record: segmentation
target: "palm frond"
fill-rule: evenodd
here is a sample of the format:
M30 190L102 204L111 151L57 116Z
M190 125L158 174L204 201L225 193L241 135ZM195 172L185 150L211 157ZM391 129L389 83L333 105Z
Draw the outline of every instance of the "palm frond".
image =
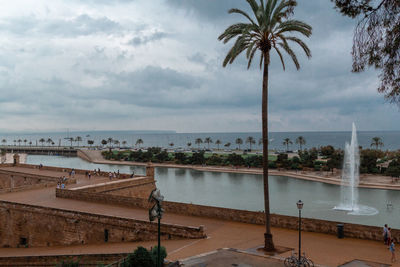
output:
M286 40L289 40L297 43L303 50L308 58L311 58L311 52L307 45L300 39L296 37L285 37Z
M278 47L277 48L275 44L274 47L274 48L278 55L282 64L283 69L285 72L285 65L284 61L283 56Z
M250 16L245 12L239 9L233 8L229 10L228 13L230 14L235 13L240 14L246 17L252 24L256 24Z
M295 65L297 70L301 69L300 68L300 65L298 61L297 57L293 51L290 47L285 39L281 39L282 41L282 43L278 43L292 59Z

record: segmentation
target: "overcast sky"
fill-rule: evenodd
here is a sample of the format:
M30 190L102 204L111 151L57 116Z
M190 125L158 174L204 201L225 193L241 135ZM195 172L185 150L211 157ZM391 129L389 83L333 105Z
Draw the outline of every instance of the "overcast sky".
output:
M216 39L229 25L243 20L241 16L227 13L228 9L235 7L250 11L245 0L84 0L28 1L4 1L0 10L0 87L0 131L34 131L97 130L173 130L180 132L252 132L261 130L261 91L262 73L256 64L248 71L245 57L240 57L230 67L222 68L222 61L232 44L223 44ZM300 0L294 16L313 26L313 35L306 42L313 52L310 61L297 49L302 68L297 72L287 56L285 73L277 57L273 56L270 68L269 115L271 131L315 131L350 130L353 120L360 130L400 130L399 108L384 101L376 89L379 81L377 73L373 70L359 74L350 73L352 37L355 21L342 17L334 8L330 0Z

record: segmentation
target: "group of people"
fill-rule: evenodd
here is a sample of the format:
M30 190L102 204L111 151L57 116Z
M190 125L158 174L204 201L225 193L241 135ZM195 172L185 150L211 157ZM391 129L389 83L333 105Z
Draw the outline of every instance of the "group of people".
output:
M57 189L63 189L65 188L65 184L67 180L68 179L64 176L63 176L59 178L59 180L57 184Z
M391 229L386 223L383 228L383 230L384 244L388 246L388 248L391 253L391 261L394 262L396 261L395 252L395 245L396 239L393 237L392 236Z
M110 182L113 178L116 179L114 178L119 178L120 174L119 169L116 173L115 171L113 172L109 172L108 176L109 175Z

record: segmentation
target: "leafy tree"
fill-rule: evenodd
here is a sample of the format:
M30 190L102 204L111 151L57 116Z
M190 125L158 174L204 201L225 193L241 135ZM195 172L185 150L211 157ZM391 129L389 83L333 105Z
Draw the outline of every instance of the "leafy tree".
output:
M217 146L217 147L219 151L219 147L221 143L221 142L218 138L215 142L215 143Z
M120 265L123 267L152 267L156 266L156 262L154 262L152 253L150 252L145 248L141 246L139 246L132 254L128 255L128 256L125 261Z
M299 136L296 140L295 143L299 145L299 150L302 150L302 146L306 144L306 141L304 137L303 136Z
M191 160L192 164L194 164L201 165L205 163L204 150L201 150L203 151L197 152L192 154Z
M206 144L207 142L208 148L209 149L210 149L209 145L211 145L209 144L214 142L212 141L211 137L206 137L204 141Z
M233 63L237 56L246 50L246 54L248 61L248 68L250 67L254 56L257 51L261 51L260 68L264 68L263 75L262 98L262 122L263 144L263 154L264 202L266 218L265 249L270 251L274 250L270 225L268 178L268 73L268 69L270 62L270 56L271 50L275 50L280 58L284 70L285 66L281 49L287 53L293 61L298 70L300 66L296 55L288 43L293 42L299 45L308 57L311 57L311 52L304 42L298 37L299 34L308 37L312 34L312 27L301 21L290 19L294 9L297 4L296 0L281 0L278 4L278 0L260 0L259 4L254 0L246 0L251 8L254 19L244 11L234 8L228 12L243 15L248 21L248 23L237 23L230 26L220 35L218 39L223 40L225 44L237 36L237 38L233 46L229 51L223 63L223 66ZM289 36L290 33L296 33L297 36Z
M377 161L378 157L376 151L368 149L364 149L366 150L361 150L360 157L360 172L365 173L376 173L378 172L377 165Z
M243 166L245 163L243 157L240 155L235 154L237 153L233 153L228 155L227 160L229 163L230 164L234 166Z
M75 142L77 142L79 148L79 142L83 141L82 140L82 137L78 136L75 138Z
M200 138L198 138L194 141L196 142L194 143L198 145L198 149L200 149L200 144L204 143L202 142L204 141Z
M228 148L230 147L231 143L229 142L224 145L224 146Z
M250 148L250 152L252 148L252 145L256 143L253 137L249 136L248 138L247 136L246 143L249 144Z
M113 143L117 146L119 146L120 142L119 140L114 140Z
M359 18L354 34L352 54L353 60L353 72L359 72L364 71L366 67L373 67L381 72L379 76L381 81L378 91L384 94L386 99L394 103L400 104L400 32L399 28L400 22L400 0L378 0L374 1L368 0L332 0L341 13L352 18Z
M372 141L370 146L372 146L370 147L375 146L376 150L378 150L378 147L382 148L380 147L384 146L384 144L381 138L379 137L374 137L373 136Z
M387 169L386 170L385 174L389 176L399 178L400 176L400 159L393 159L389 164Z
M286 151L289 151L289 145L292 144L293 144L291 140L289 138L285 138L283 142L283 145L287 146L286 147Z
M140 138L138 139L137 140L135 144L136 145L138 145L140 149L140 145L143 144L143 140Z
M238 146L239 151L240 149L240 145L243 144L243 140L241 138L237 138L235 141L235 142Z
M174 145L174 143L172 142L170 143L169 144L169 145L171 148L172 149Z
M322 156L330 157L335 151L334 147L330 145L326 145L328 146L324 146L320 147L320 149Z
M153 262L156 263L157 263L158 250L158 246L157 245L152 248L151 253L153 258ZM160 249L161 263L163 263L165 258L167 257L167 252L165 247L161 246L160 245Z

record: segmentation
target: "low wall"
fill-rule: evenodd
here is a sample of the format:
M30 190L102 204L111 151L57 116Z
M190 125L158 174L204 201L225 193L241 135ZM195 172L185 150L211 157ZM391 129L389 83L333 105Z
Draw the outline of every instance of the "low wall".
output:
M33 256L11 257L0 257L0 266L21 266L26 267L47 266L51 266L53 267L60 263L64 261L69 261L73 260L78 262L79 260L80 266L100 266L100 264L110 264L118 261L123 258L128 256L128 253L122 253L118 254L95 254L73 255L65 255L43 256Z
M20 172L5 170L0 170L0 193L19 191L27 190L30 189L54 186L54 188L57 183L59 178L55 177L33 174L29 174ZM70 179L67 183L76 183L75 179Z
M246 223L257 224L261 225L265 223L265 214L262 212L257 212L208 206L190 204L166 201L163 201L163 207L166 212L192 216L200 216L239 222ZM107 196L107 198L100 194L85 192L79 192L68 190L56 189L56 197L69 198L79 200L121 205L149 209L149 204L146 199L117 196ZM378 227L347 223L344 223L344 235L347 237L372 240L382 240L382 228ZM342 222L330 221L316 219L302 218L302 230L310 232L315 232L335 235L337 232L337 224ZM271 214L271 226L297 230L298 228L298 217L288 216L275 214ZM392 229L392 233L393 237L400 237L400 230L396 229Z
M143 198L147 198L152 190L156 187L155 185L155 181L153 178L143 177L138 177L134 178L131 178L103 183L91 185L84 186L70 189L70 190L83 192L94 193L108 194L120 196L134 197Z
M66 210L22 204L5 201L0 201L0 247L21 247L59 246L85 244L92 244L108 242L129 242L155 240L157 239L157 223L139 220ZM171 224L161 224L161 238L166 239L199 238L205 237L204 229L201 227L190 227Z

